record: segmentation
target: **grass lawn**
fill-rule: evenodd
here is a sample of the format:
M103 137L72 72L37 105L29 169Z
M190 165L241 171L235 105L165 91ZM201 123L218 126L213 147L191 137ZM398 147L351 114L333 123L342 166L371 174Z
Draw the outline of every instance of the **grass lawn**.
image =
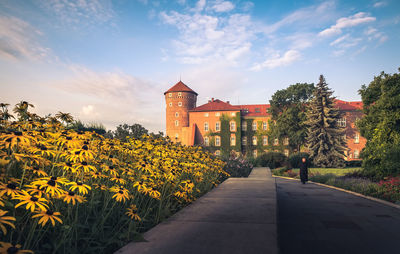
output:
M325 174L333 174L338 176L342 176L348 173L349 173L360 170L362 169L359 167L352 167L350 168L309 168L309 173L318 174L318 173L322 175ZM299 171L299 169L293 169L293 172L298 173Z

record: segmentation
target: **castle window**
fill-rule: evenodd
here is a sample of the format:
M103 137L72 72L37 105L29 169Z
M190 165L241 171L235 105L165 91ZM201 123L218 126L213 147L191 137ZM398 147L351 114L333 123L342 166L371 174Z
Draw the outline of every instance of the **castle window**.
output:
M289 145L289 138L286 137L283 142L283 145Z
M346 119L344 116L342 119L341 117L338 121L338 125L341 127L346 127Z
M253 157L256 158L257 156L257 150L253 150Z
M232 111L231 116L236 116L236 114L237 113L233 112Z
M359 143L359 135L360 134L356 133L354 139L354 143L357 144Z
M215 116L219 117L220 116L220 112L216 112L215 115Z
M268 145L268 137L267 136L263 136L263 144L264 146Z
M260 113L260 108L255 108L255 112L258 113Z
M216 156L220 156L221 154L220 150L216 150L215 153Z
M359 150L354 150L354 159L359 159Z
M277 138L274 139L274 144L275 146L279 145L279 139Z
M289 151L290 150L286 149L284 151L285 156L288 157L289 155Z
M207 117L209 116L209 113L204 113L204 116Z
M209 146L209 137L205 137L204 140L204 144L205 146Z
M215 127L215 131L220 131L220 122L216 122Z
M178 92L178 96L182 96L182 93L180 92Z
M172 97L172 93L169 93L169 97Z
M243 122L242 123L242 129L243 131L247 131L247 122L245 121Z
M175 117L179 117L179 113L177 111L175 114Z
M233 136L231 136L230 144L231 146L235 146L236 144L236 138L234 134Z
M209 131L209 126L208 122L205 122L204 125L204 131Z
M171 103L170 101L169 106L172 107L172 102Z
M178 106L182 106L182 102L178 102Z
M242 145L247 145L247 137L245 136L243 137L242 138Z
M215 136L215 146L220 146L221 144L221 140L219 136Z
M257 138L258 137L254 136L252 138L252 143L253 145L257 145Z
M253 131L257 130L257 122L255 121L253 121L252 125L252 129Z
M230 131L236 131L236 122L232 121L230 123Z
M267 130L267 122L264 121L262 126L263 130Z
M175 122L175 126L179 126L179 121L177 119Z

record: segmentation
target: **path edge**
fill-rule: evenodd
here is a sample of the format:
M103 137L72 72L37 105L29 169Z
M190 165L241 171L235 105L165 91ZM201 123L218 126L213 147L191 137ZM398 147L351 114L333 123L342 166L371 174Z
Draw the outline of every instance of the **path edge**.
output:
M334 186L324 184L316 182L310 181L308 181L308 182L325 187L338 190L344 192L357 196L374 201L400 210L400 205L395 204L388 201L383 200L373 197L364 195L359 193L344 189ZM289 177L272 175L272 177L276 178L280 178L285 179L294 180L298 181L298 179Z

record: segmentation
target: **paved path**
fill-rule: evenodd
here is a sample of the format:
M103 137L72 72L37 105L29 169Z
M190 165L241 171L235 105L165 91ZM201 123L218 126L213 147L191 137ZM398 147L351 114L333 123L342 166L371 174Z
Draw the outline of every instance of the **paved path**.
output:
M274 254L278 252L277 246L276 221L276 198L275 179L271 177L270 171L266 168L254 168L249 178L231 178L170 218L144 234L145 242L132 242L115 253L133 253L137 254L150 253L172 253L176 254L185 253L195 254L199 253L210 254L214 253L225 254L244 253L248 254L255 253L263 253Z
M353 254L386 253L400 253L400 210L386 205L340 191L313 184L302 185L299 181L276 178L278 205L278 235L281 254L289 254L293 253L300 254L305 253L342 254L349 253Z

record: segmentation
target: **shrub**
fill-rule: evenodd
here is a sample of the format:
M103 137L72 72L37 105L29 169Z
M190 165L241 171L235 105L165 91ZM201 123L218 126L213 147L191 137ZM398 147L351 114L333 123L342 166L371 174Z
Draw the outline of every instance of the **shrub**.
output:
M299 153L295 153L289 156L288 160L289 164L290 167L295 168L299 168L299 165L303 157L305 157L306 158L309 165L310 166L309 158L309 154L304 152L297 152Z
M383 189L385 199L386 199L393 202L398 201L400 201L400 178L399 176L397 177L390 177L385 180L381 180L378 185L382 187Z
M346 161L345 163L347 168L348 167L361 167L362 163L362 160L356 160L352 161Z
M232 177L248 177L248 176L253 168L253 164L251 162L241 155L239 156L231 156L228 158L223 160L227 163L226 164L224 170Z
M272 169L279 167L285 166L287 161L287 157L282 153L278 152L269 152L261 154L258 158L257 156L256 162L257 166L266 167L268 167Z
M317 173L312 176L310 176L309 180L316 182L322 183L324 184L328 182L328 181L336 178L336 175L334 174L328 173L330 174L321 174Z

